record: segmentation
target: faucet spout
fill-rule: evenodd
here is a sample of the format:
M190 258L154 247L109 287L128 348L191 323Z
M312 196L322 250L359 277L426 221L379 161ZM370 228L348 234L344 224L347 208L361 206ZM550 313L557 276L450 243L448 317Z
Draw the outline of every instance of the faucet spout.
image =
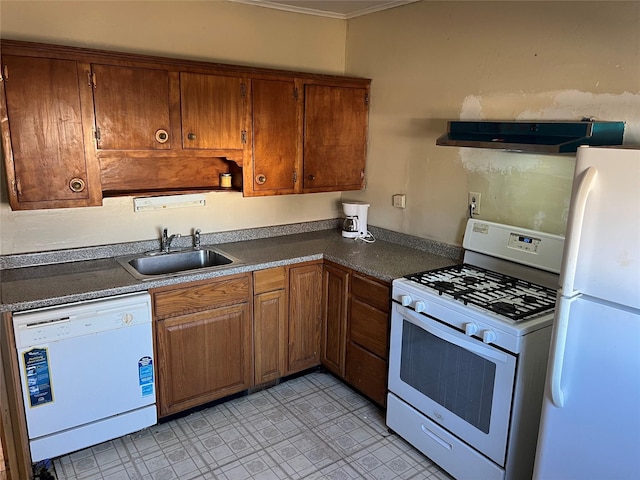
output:
M161 250L165 253L170 253L171 244L174 239L179 238L182 236L179 234L173 234L170 236L168 236L168 229L164 228L162 233L161 244Z

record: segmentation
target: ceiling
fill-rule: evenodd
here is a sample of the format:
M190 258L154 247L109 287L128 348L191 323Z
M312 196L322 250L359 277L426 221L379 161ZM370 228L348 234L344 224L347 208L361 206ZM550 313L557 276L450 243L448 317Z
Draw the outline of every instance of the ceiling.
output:
M415 2L416 0L228 0L235 2L305 14L343 19L347 19L380 11Z

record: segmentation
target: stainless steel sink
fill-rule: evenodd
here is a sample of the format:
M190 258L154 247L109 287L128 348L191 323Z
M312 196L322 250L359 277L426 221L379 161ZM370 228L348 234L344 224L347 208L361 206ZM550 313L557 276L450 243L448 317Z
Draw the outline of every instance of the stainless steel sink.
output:
M198 249L182 250L168 253L154 252L138 255L121 257L116 260L131 274L136 278L142 280L149 280L164 276L173 276L185 273L196 273L193 271L208 271L228 268L242 263L240 260L219 250L210 248L202 248Z

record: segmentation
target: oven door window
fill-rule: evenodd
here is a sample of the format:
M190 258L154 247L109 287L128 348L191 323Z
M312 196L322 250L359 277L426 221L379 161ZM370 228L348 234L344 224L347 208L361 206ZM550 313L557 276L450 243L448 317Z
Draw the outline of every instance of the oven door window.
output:
M496 365L483 357L428 332L409 322L405 322L402 334L402 353L400 369L401 380L486 434L489 432L496 372Z

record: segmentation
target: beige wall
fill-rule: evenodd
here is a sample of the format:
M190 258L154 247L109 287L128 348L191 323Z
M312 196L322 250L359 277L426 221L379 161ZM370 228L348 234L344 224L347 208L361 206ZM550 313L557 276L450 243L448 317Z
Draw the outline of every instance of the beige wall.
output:
M572 156L543 156L434 146L449 119L578 119L584 116L627 121L626 143L640 143L640 2L446 2L424 1L346 21L295 14L227 2L32 2L3 0L0 4L2 37L289 69L358 75L373 78L366 191L344 193L343 198L370 201L370 224L449 243L460 244L467 211L467 191L482 192L482 218L557 233L564 233L574 160ZM5 198L0 206L0 254L5 254L154 238L162 225L182 234L197 226L208 232L337 217L341 194L322 194L246 199L235 193L208 193L206 207L134 214L130 198L106 199L104 207L33 212L11 212ZM406 210L391 207L393 193L407 194Z
M351 197L371 202L369 221L375 225L459 245L467 215L467 192L481 192L481 218L556 233L564 234L575 157L530 155L473 149L435 146L436 138L445 131L447 119L579 119L583 117L627 121L625 142L640 144L640 2L439 2L425 1L350 20L347 33L347 71L372 78L367 189ZM408 207L404 210L391 207L393 193L406 193Z
M64 44L211 61L315 72L344 74L346 21L297 14L221 1L192 2L180 1L126 1L42 2L2 0L0 4L0 29L3 38ZM188 234L194 226L209 232L327 219L339 216L339 193L318 194L261 198L243 198L240 193L230 192L206 194L206 207L183 208L157 212L133 213L132 198L105 199L103 207L12 212L8 206L3 178L0 210L0 254L8 254L106 244L156 238L161 227L166 226L173 232Z

